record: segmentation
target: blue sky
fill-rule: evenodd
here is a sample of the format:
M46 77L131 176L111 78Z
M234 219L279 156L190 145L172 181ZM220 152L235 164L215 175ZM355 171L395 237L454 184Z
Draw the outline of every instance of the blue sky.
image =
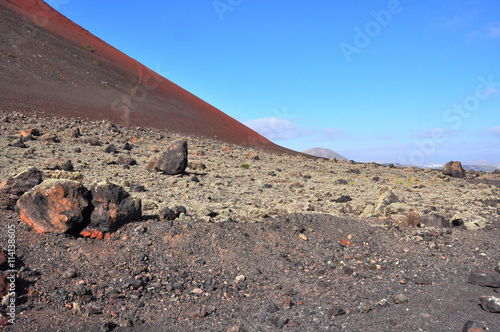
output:
M47 2L66 16L102 39L199 97L281 145L299 151L315 147L329 148L355 161L430 163L444 163L450 160L500 162L500 7L498 1L475 0L453 1L408 0L370 1L321 0L309 3L302 1L201 0L183 1L137 1L53 0Z

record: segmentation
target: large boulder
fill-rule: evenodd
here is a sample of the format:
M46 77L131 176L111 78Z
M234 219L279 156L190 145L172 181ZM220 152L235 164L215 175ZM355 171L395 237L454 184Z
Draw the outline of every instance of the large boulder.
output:
M43 172L38 169L34 167L32 167L13 177L9 177L3 180L0 184L0 209L13 209L17 201L23 194L42 182L44 176Z
M18 200L17 204L21 219L27 223L40 233L78 233L85 225L88 219L89 208L88 191L80 182L69 180L64 180L48 179L25 194Z
M164 152L162 154L159 158L155 166L155 169L161 171L166 174L171 175L175 175L184 173L186 168L188 164L188 154L187 141L183 140L180 140L175 142Z
M452 177L459 178L465 178L466 174L464 169L463 168L461 163L457 161L451 161L447 163L446 163L443 168L443 174L448 175Z
M131 197L129 193L119 186L108 182L102 182L94 184L91 188L91 191L93 210L90 217L90 223L89 228L97 230L101 232L113 232L122 225L129 222L138 220L142 217L141 204L141 200Z

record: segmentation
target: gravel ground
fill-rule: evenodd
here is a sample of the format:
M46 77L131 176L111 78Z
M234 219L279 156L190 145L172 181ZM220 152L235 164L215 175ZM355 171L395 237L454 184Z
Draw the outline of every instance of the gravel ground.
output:
M86 187L105 178L132 190L134 184L144 185L146 190L132 194L143 199L143 218L125 225L107 240L94 240L69 235L39 234L22 221L16 211L0 210L0 219L5 231L0 233L0 241L7 250L9 225L15 225L16 246L17 295L15 323L2 328L6 331L405 331L460 331L468 319L480 323L489 331L499 331L499 315L481 309L479 296L498 295L498 288L486 288L468 283L470 272L477 269L493 270L500 260L499 175L470 171L465 179L450 178L437 171L311 159L306 157L271 154L195 137L189 137L189 160L204 164L206 168L192 166L185 175L171 177L145 169L147 162L180 136L147 129L119 128L105 122L91 123L66 119L45 119L3 112L0 133L0 174L2 179L32 165L43 169L51 159L71 160ZM407 227L400 219L408 210L424 216L434 211L448 220L457 213L468 213L484 221L484 225L474 231L460 227L438 228ZM23 141L27 148L9 146L23 129L38 128L42 134L53 132L61 139L59 143L47 144L39 139ZM381 188L390 187L399 200L398 211L386 210L378 215L366 206L377 205ZM188 213L173 221L159 221L157 215L163 206L185 205ZM113 164L120 156L133 158L138 165ZM70 138L65 134L79 127L82 137ZM117 147L117 153L105 153L110 143ZM90 139L97 139L102 145L92 145ZM6 316L8 307L0 310Z

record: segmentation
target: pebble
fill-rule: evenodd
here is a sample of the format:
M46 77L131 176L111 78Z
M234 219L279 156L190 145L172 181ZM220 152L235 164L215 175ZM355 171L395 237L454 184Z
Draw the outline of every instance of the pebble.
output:
M395 296L393 300L395 304L401 304L406 303L408 302L408 298L403 294L399 294Z

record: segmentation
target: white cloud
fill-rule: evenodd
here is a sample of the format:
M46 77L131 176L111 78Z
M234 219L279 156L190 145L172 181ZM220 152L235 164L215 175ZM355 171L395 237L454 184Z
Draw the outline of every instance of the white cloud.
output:
M324 128L323 132L322 140L328 141L333 140L340 138L342 134L342 130L338 128L332 127L328 128Z
M309 134L311 132L306 128L299 125L294 121L290 119L277 117L268 117L264 118L246 121L244 124L270 140L285 140L297 138L297 137Z
M490 132L498 138L500 139L500 126L496 126L492 128L491 127Z

